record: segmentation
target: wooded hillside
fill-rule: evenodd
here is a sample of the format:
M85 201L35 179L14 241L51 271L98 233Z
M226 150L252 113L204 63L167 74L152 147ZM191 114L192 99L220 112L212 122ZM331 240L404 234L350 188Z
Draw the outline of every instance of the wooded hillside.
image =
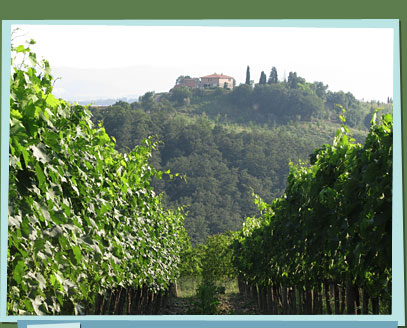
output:
M351 127L351 132L358 142L363 142L367 133L372 111L380 105L390 111L390 104L367 103L359 101L350 93L329 91L322 82L308 83L292 74L288 81L254 86L244 84L237 87L232 91L220 88L214 89L190 89L186 87L177 88L168 93L157 94L149 91L136 102L129 104L121 101L106 108L91 108L94 123L102 121L107 133L115 138L117 150L127 152L147 136L155 136L161 143L151 160L154 166L164 171L178 172L182 177L173 181L155 181L156 190L165 193L164 200L169 207L184 206L188 213L185 224L193 244L204 242L209 235L230 230L238 230L246 217L254 215L256 211L252 196L253 192L269 203L284 192L289 171L289 162L307 161L314 149L331 142L340 123L339 116L341 112L337 104L346 109L347 124Z

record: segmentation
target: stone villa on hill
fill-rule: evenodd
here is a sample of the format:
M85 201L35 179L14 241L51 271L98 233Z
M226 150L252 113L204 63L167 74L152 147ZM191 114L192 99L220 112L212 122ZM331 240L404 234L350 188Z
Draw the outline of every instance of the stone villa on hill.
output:
M215 73L210 75L204 76L200 78L195 78L185 77L178 79L175 88L181 87L198 88L217 88L217 87L229 89L233 89L234 83L234 78L230 76Z

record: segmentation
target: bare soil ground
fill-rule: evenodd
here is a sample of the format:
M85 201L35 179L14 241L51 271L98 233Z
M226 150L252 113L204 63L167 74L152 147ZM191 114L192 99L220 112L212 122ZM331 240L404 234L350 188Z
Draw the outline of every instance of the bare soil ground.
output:
M220 304L219 309L221 315L256 315L261 313L255 301L247 298L237 293L232 293L228 294L219 295ZM187 315L189 310L196 299L195 297L174 297L169 300L167 306L163 308L160 314L165 315Z

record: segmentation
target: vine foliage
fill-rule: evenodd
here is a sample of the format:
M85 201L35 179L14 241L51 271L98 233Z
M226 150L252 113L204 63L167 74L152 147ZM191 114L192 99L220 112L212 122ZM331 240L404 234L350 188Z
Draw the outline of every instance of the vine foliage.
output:
M283 196L268 204L257 198L260 215L254 218L248 218L233 244L235 265L239 273L239 288L244 292L254 293L265 311L275 314L312 314L325 313L346 314L391 313L392 203L392 148L393 141L392 118L390 114L382 115L378 123L377 110L373 116L370 130L363 145L355 143L345 125L345 117L341 114L342 126L337 132L332 145L324 145L311 154L311 166L301 162L297 165L291 164L287 187Z
M29 47L35 43L32 39L27 45L12 46L10 97L9 203L8 260L8 314L119 314L126 303L127 314L146 313L149 309L141 303L152 304L165 294L179 273L180 257L183 248L189 241L183 226L184 217L180 209L170 212L162 207L160 196L155 194L150 182L153 176L160 178L164 173L156 170L148 164L148 160L157 145L150 139L146 139L127 154L121 154L114 149L115 141L110 139L102 126L93 126L90 113L86 107L70 104L52 95L53 80L49 63L45 60L39 60Z

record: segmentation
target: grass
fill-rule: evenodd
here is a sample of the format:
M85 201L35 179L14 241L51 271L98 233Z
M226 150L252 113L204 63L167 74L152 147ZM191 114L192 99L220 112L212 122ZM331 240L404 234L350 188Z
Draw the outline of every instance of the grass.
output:
M182 298L191 297L196 295L196 290L198 287L200 281L196 277L186 276L187 277L182 277L177 280L177 296Z
M187 276L188 277L182 277L177 280L177 287L178 297L182 298L196 296L196 291L198 287L200 282L200 278ZM225 286L225 294L231 294L238 293L238 287L236 278L232 279L227 279L220 281L215 284L218 286Z

